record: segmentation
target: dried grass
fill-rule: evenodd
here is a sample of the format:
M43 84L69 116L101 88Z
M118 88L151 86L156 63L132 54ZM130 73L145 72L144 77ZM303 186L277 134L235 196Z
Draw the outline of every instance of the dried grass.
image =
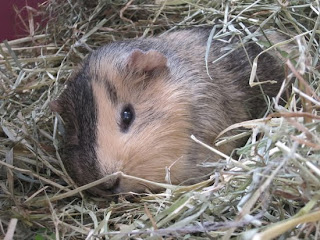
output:
M42 26L34 26L31 17L25 25L30 27L30 36L0 44L0 143L0 237L6 239L50 239L176 239L235 239L270 239L280 236L279 240L289 238L320 239L320 149L319 42L320 7L318 1L225 1L168 0L164 1L106 1L102 0L88 1L75 0L61 1L53 0L42 4L40 13L48 17L48 22ZM222 155L221 161L211 164L217 168L210 179L194 186L182 187L163 185L167 190L160 194L136 195L130 202L121 197L117 200L89 197L81 192L85 187L75 188L63 167L58 152L57 117L49 111L48 104L63 90L63 84L77 64L92 50L111 41L152 35L188 26L213 26L213 22L222 25L222 30L211 34L216 37L232 35L245 25L260 25L263 29L276 28L289 35L291 40L297 40L298 58L294 61L287 61L288 78L294 84L287 105L282 107L278 98L273 100L274 113L265 118L235 125L229 128L246 127L250 138L246 145L237 151L241 157ZM227 138L217 144L225 144L231 139Z

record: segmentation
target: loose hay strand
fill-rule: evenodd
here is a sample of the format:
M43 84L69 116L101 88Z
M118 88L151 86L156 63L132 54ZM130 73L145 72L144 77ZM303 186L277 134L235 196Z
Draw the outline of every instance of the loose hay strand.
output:
M274 224L264 231L255 235L254 234L253 240L269 240L274 238L280 235L294 227L302 223L313 222L320 221L320 211L317 211L317 212L306 214L304 216L296 217L298 218L293 218Z

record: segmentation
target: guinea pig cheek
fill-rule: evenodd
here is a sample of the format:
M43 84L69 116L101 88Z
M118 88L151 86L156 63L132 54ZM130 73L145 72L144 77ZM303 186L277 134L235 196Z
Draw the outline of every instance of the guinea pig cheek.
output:
M101 84L93 81L92 87L97 106L97 122L96 145L96 149L95 147L98 162L102 169L101 170L106 174L111 174L115 172L120 171L122 167L122 163L120 154L121 150L119 146L123 145L121 137L119 131L119 127L117 123L116 114L117 109L115 107L109 99L106 93L106 88Z
M186 154L191 144L189 128L190 129L189 103L184 92L179 85L169 85L158 79L146 90L144 95L137 97L140 101L134 105L137 115L135 122L131 129L134 133L126 144L128 158L124 159L123 171L128 174L152 181L161 182L165 182L166 173L166 169L170 169L171 175L171 182L177 184L188 178L188 169L191 168L186 161ZM127 181L121 180L123 188L125 186L133 185L132 181ZM137 183L131 190L138 187Z

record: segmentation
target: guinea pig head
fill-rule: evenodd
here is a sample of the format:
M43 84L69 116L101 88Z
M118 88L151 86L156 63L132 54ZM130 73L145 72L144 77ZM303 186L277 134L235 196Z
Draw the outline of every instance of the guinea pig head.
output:
M59 112L65 124L65 142L63 148L63 161L69 173L78 184L82 185L119 171L126 174L152 181L161 182L166 182L166 173L170 173L170 182L178 184L188 179L194 167L187 160L187 152L191 145L190 134L190 96L177 80L173 80L167 58L165 55L156 50L143 51L138 49L118 53L115 48L106 46L91 54L74 77L67 82L66 88L59 98L51 104L53 110ZM116 193L127 192L143 192L148 188L155 191L159 189L140 181L135 181L120 177L115 178L98 186L96 190Z

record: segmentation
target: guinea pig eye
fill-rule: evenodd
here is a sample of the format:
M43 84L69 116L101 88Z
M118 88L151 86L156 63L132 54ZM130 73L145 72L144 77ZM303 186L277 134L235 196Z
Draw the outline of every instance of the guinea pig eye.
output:
M121 112L120 116L121 120L120 118L121 124L120 122L120 127L123 132L126 132L134 120L135 116L134 110L131 104L127 104L129 105L124 106Z

